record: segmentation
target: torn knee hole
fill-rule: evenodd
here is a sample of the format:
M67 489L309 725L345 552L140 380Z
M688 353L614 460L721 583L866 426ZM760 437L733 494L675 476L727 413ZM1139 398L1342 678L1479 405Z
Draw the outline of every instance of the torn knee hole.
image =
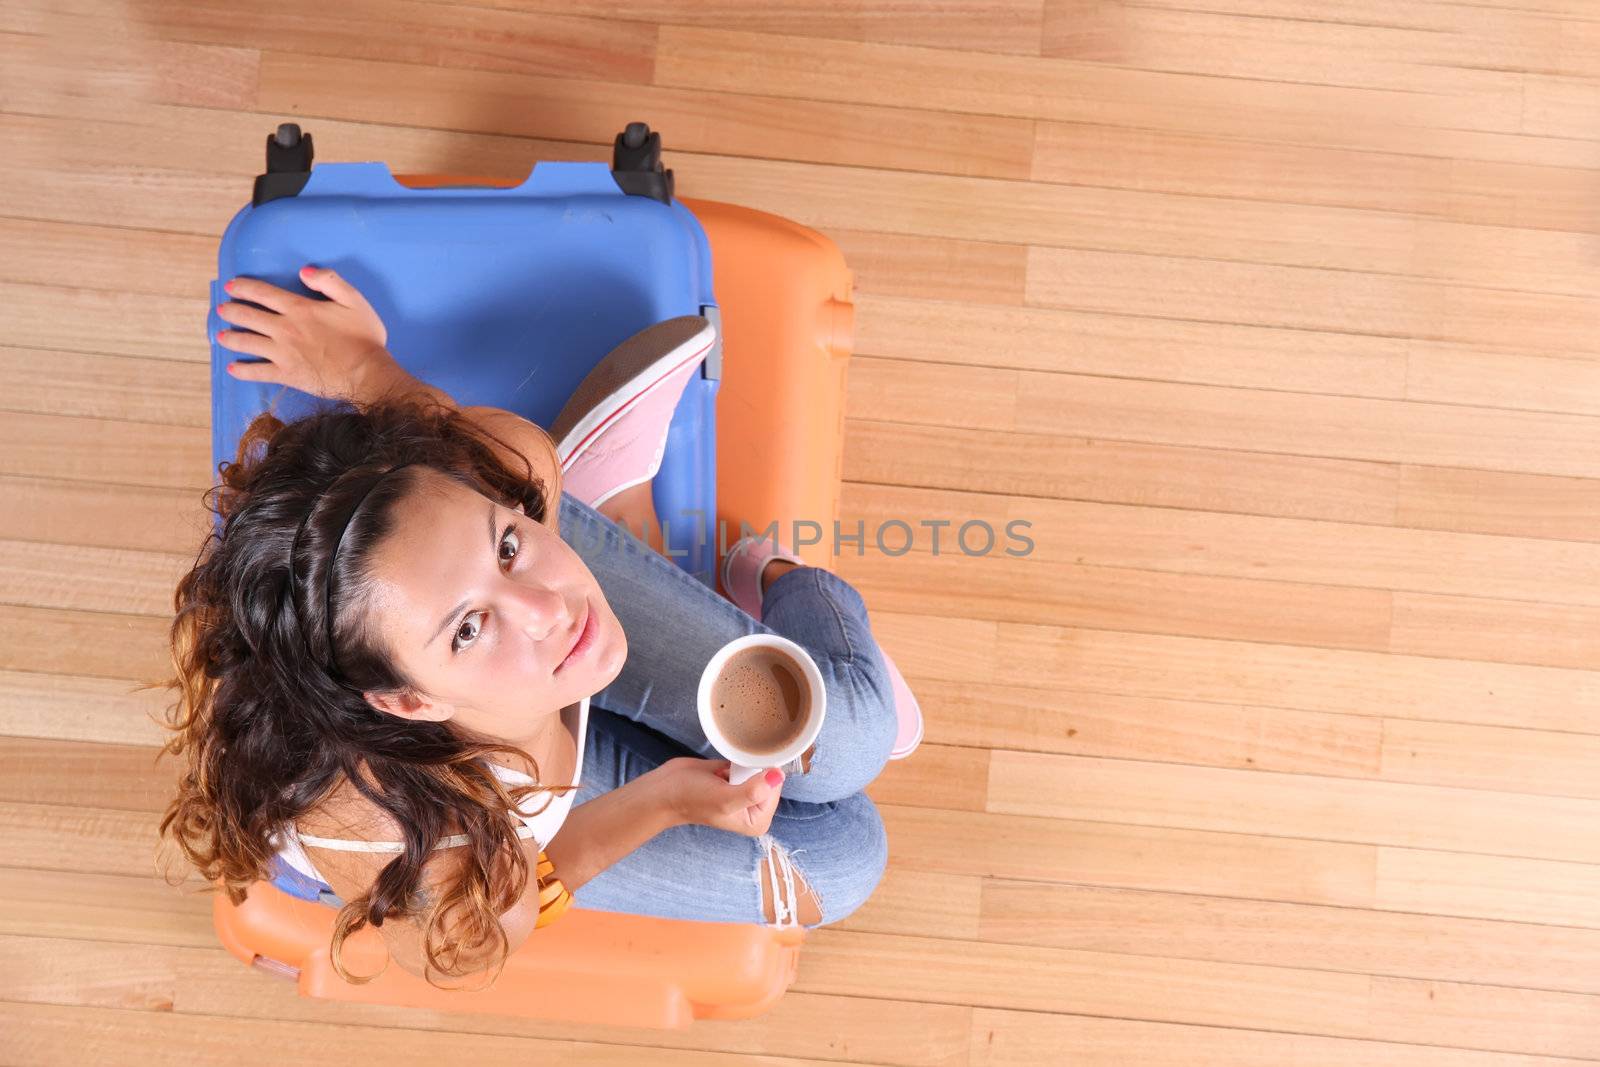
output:
M757 879L762 887L762 904L765 921L778 927L790 927L803 924L813 926L821 923L820 899L794 866L792 860L775 841L764 837L763 842L767 847L767 853L757 869Z

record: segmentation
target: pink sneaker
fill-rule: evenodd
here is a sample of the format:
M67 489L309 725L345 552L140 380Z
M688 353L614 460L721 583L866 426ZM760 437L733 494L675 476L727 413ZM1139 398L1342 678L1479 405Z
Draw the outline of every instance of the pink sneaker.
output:
M888 757L890 761L902 759L912 754L923 739L923 717L919 705L893 659L879 646L893 684L898 730L895 742Z
M721 577L724 593L740 608L759 620L762 613L763 599L759 577L768 561L782 559L804 564L798 556L782 549L770 538L748 535L730 547L722 560ZM898 731L888 759L895 760L906 758L919 746L924 734L923 717L919 705L893 659L879 646L892 682Z
M562 466L563 489L591 507L598 507L618 492L652 479L660 468L672 416L686 386L711 349L716 337L715 327L702 316L683 316L659 322L637 333L613 350L583 379L549 430Z
M768 562L774 559L786 560L798 564L805 562L795 554L782 549L769 538L758 538L753 534L744 537L728 548L722 560L721 577L725 593L736 605L756 619L761 619L763 596L760 583L760 575Z

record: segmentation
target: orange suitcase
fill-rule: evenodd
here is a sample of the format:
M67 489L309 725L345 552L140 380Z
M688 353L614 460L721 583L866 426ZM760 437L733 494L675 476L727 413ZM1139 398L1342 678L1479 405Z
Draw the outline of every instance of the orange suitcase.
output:
M492 988L473 991L444 991L391 964L373 982L354 986L337 977L328 958L335 910L325 905L295 898L263 880L238 907L217 893L213 920L221 943L241 961L297 981L300 994L324 999L654 1028L685 1028L696 1018L749 1018L769 1011L794 981L804 929L676 920L584 910L577 902L512 955ZM792 541L794 521L817 523L822 540L798 550L812 564L830 567L840 491L845 378L852 339L852 276L835 244L812 230L776 216L728 204L684 199L708 234L724 341L723 377L716 405L718 521L726 532L716 552L739 538L742 523L760 531L776 520L782 537ZM368 927L346 941L343 957L353 974L371 974L384 967L387 955L380 933ZM401 177L405 184L506 184L483 178Z

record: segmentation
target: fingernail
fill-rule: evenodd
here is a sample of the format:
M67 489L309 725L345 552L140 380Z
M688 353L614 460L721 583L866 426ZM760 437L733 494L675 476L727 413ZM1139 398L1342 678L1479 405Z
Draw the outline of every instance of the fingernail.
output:
M224 284L223 288L227 291L231 293L234 284L232 279Z
M769 769L766 773L765 778L768 785L775 787L779 785L783 780L783 776L782 772L776 769Z

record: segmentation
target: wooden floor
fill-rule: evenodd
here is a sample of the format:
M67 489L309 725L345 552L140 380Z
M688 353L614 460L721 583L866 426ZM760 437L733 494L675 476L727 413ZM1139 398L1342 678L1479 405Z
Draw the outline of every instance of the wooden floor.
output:
M1558 1067L1600 1059L1600 96L1600 5L1594 0L1047 0L864 4L853 0L473 0L277 0L6 0L0 17L0 1064L313 1063L347 1051L384 1063L811 1064L1139 1067ZM890 871L875 899L845 922L811 934L794 990L765 1018L664 1033L326 1006L239 964L215 943L207 901L153 875L154 830L171 772L151 764L165 695L128 691L163 672L172 585L199 545L199 494L210 484L205 299L221 228L246 200L267 129L292 117L314 131L321 160L385 159L398 171L523 176L534 159L603 160L621 123L644 118L663 133L680 193L781 212L837 240L858 275L857 352L850 369L844 519L950 519L943 551L842 559L927 712L925 745L871 786L892 839ZM947 533L967 520L1031 522L1028 558L951 553Z

